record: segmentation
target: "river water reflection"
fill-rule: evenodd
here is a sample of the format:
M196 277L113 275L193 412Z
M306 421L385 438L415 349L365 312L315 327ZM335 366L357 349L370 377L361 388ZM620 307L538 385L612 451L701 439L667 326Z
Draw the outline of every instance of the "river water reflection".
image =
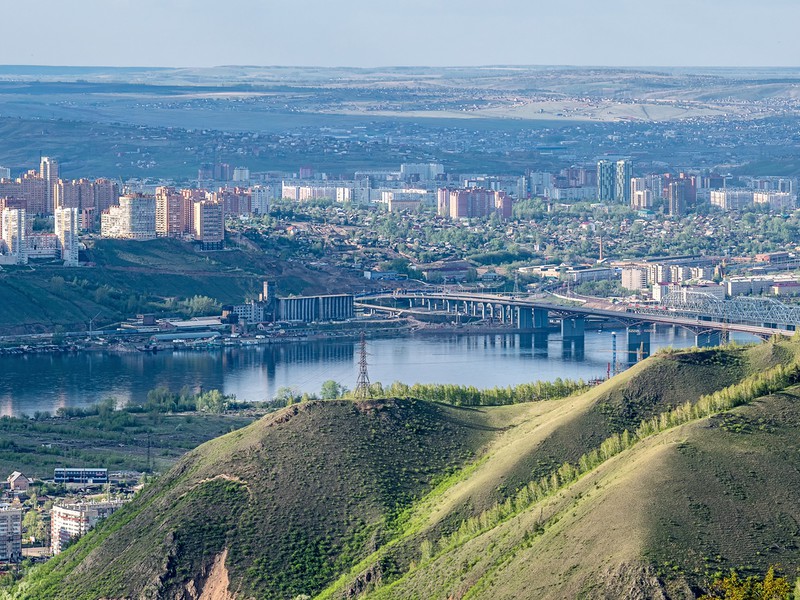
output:
M59 407L87 406L112 396L122 403L142 400L149 390L157 386L166 386L176 391L186 385L194 389L220 389L243 400L254 401L272 398L280 387L289 386L301 392L319 392L322 382L331 379L353 388L358 374L358 341L315 341L204 351L179 351L158 353L49 355L9 356L0 358L0 415L32 415L37 411L55 412ZM489 387L563 378L587 380L605 376L612 361L612 331L587 331L582 346L562 340L560 335L552 334L543 338L517 334L484 334L478 335L430 334L368 341L369 379L387 384L394 381L430 383L452 383ZM660 327L651 336L651 352L665 346L684 347L694 345L694 334L680 328ZM625 330L617 332L617 362L624 368L629 362ZM753 336L737 335L735 339L743 343L757 341Z

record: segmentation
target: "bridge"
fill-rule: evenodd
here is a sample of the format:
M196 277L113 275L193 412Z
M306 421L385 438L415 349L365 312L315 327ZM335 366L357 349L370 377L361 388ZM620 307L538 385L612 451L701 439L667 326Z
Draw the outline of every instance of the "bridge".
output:
M730 332L748 333L766 340L776 334L791 336L800 321L800 308L790 307L774 300L751 299L719 300L708 295L689 292L680 292L668 295L664 302L656 306L607 305L601 306L586 304L565 305L543 299L512 295L460 292L436 289L387 292L361 296L356 301L363 308L402 314L419 308L473 318L487 319L511 326L518 332L545 335L549 332L551 319L560 321L561 334L565 344L574 344L578 353L582 350L587 317L616 321L626 328L628 353L650 354L650 324L662 324L682 327L694 333L696 346L707 347L720 345ZM393 306L377 304L389 300Z

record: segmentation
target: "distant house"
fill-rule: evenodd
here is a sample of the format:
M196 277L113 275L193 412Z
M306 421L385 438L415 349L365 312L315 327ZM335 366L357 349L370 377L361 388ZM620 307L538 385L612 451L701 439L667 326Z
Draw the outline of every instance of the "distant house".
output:
M15 471L6 480L8 487L11 491L21 491L23 492L28 490L32 481L25 476L21 472Z

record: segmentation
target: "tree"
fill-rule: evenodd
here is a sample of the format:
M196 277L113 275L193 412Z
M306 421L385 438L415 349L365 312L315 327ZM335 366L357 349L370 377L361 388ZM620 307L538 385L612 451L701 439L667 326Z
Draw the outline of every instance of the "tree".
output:
M196 407L198 411L211 413L214 414L220 414L227 410L229 403L229 397L223 394L218 390L214 389L199 395L196 400Z
M791 600L791 589L787 580L782 577L776 577L774 567L770 566L763 579L756 576L751 576L744 579L740 578L736 572L732 570L729 576L716 580L708 593L699 599L704 600Z
M279 406L288 406L299 400L300 394L293 388L287 386L283 386L277 389L274 399L274 402Z
M334 380L328 380L323 382L321 388L321 398L324 400L331 400L339 398L345 393L346 389L340 384Z
M44 522L37 509L34 508L26 512L22 522L22 526L28 536L38 540L43 539L45 534L45 527Z

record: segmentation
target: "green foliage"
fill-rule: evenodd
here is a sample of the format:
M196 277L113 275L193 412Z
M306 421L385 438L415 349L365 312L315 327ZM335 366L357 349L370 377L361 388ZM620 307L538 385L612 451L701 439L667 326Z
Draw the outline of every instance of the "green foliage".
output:
M225 412L228 407L230 397L223 394L218 390L212 390L199 394L195 399L196 409L201 412L205 412L215 414L219 414Z
M341 398L347 391L347 389L339 383L334 380L327 380L322 383L320 397L324 400L331 400Z
M763 578L756 576L752 576L742 579L734 569L728 576L716 580L706 595L701 596L699 600L791 600L792 596L790 585L786 578L776 576L774 566L770 566Z
M562 398L586 390L588 386L581 380L576 381L557 378L553 382L541 381L513 386L480 389L473 386L462 386L454 384L424 384L416 383L410 386L400 382L394 382L387 388L373 389L373 397L379 397L383 395L389 397L408 397L461 406L497 406Z

